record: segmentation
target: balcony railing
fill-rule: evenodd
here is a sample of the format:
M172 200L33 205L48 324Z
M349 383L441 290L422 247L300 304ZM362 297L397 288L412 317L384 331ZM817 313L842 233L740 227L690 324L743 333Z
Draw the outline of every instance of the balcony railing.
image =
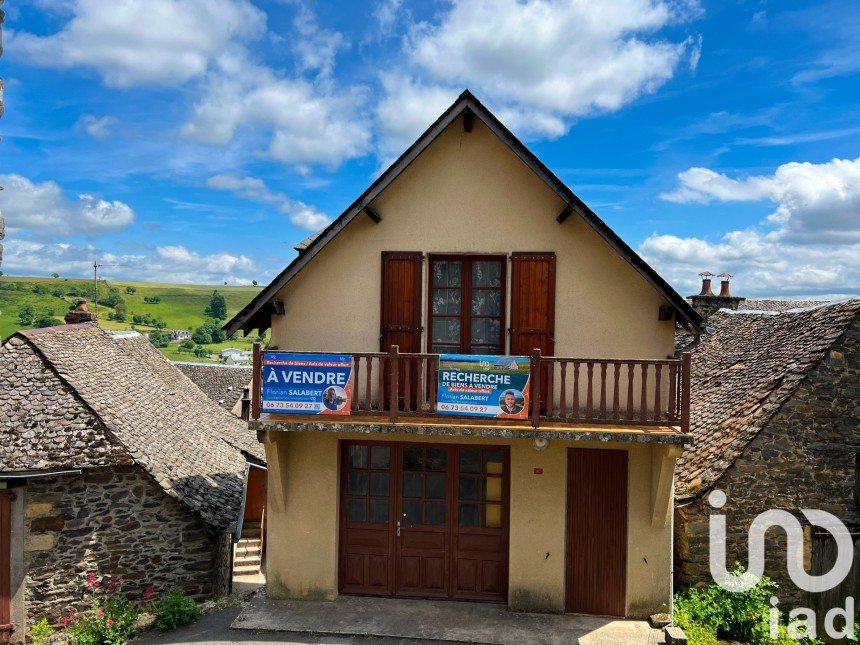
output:
M691 355L685 352L680 359L646 360L569 358L543 355L535 349L530 359L530 415L527 423L533 427L579 424L678 426L682 433L689 433ZM350 414L355 417L374 417L396 423L434 416L434 421L454 423L456 418L448 415L437 415L436 400L439 358L437 354L401 353L396 345L388 353L372 352L346 353L353 359L353 386ZM261 415L262 367L263 351L255 344L251 396L251 419L259 419ZM320 421L343 422L344 417L321 417ZM492 422L511 424L488 418Z

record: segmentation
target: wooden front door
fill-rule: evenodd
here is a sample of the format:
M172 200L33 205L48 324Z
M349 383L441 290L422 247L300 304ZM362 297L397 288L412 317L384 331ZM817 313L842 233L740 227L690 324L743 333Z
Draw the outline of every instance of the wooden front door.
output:
M0 643L9 643L13 627L11 623L11 505L14 495L10 490L0 489Z
M431 598L447 598L504 601L507 596L509 461L507 447L461 446L444 444L344 441L341 445L341 482L339 592L346 593Z
M420 353L421 337L422 270L423 256L420 252L382 252L382 278L380 344L380 351L387 352L396 344L401 353ZM410 362L413 373L409 374L410 390L409 400L413 405L418 401L417 392L417 362ZM401 369L399 376L399 402L403 406L406 380L405 370ZM383 407L388 407L387 380L383 379L383 399L385 403Z
M574 448L568 450L567 531L566 560L566 611L576 613L616 616L625 616L627 532L628 452L623 450Z
M267 471L265 469L249 466L246 497L243 521L247 523L262 522L263 516L263 511L265 504Z

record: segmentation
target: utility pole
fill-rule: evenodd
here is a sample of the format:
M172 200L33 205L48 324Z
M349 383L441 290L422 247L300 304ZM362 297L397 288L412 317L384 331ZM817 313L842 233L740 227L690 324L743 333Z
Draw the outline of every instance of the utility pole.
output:
M94 259L93 263L94 289L94 311L97 315L98 311L98 269L103 267L110 266L124 266L121 264L99 264Z

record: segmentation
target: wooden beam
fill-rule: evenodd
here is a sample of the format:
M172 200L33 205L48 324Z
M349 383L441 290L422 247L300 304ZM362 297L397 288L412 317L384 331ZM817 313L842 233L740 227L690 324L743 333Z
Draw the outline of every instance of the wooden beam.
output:
M473 112L467 108L464 112L464 131L469 134L472 130L473 124Z
M363 211L373 222L377 224L381 222L382 220L381 216L374 211L367 205L363 210Z
M276 301L270 301L270 308L271 314L279 315L283 315L285 310L284 303L283 301L278 300Z
M556 219L559 224L563 223L573 212L572 206L568 205L559 213Z

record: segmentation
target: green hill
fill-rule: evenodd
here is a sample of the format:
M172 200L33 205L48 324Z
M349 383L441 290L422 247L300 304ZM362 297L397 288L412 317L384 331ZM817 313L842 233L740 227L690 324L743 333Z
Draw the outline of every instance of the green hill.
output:
M126 321L109 320L109 316L117 313L113 307L99 306L100 324L104 329L135 329L143 333L154 330L154 326L132 323L133 315L147 315L165 321L167 330L193 330L202 325L206 317L204 313L212 294L215 289L225 297L229 318L244 306L260 291L260 287L172 284L164 283L109 281L99 280L99 300L106 301L110 288L117 288L126 308ZM80 279L0 276L0 338L4 339L21 328L34 326L20 322L21 311L29 305L37 318L53 318L59 321L79 297L86 297L92 310L93 281ZM253 341L239 337L225 342L205 345L213 353L227 347L250 349ZM206 361L190 352L180 352L177 343L161 350L172 360Z

